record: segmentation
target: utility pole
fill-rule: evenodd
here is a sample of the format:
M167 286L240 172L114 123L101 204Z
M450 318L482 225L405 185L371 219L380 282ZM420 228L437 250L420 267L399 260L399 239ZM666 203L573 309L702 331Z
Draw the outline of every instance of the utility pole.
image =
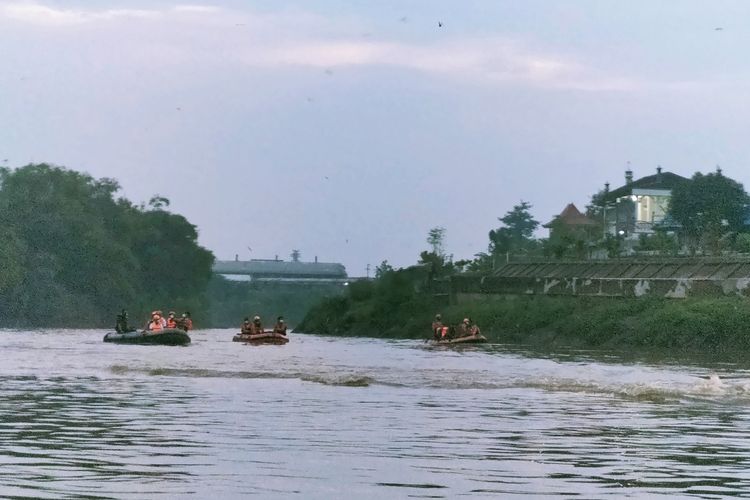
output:
M369 263L366 266L366 276L369 280L369 276L370 268L371 267Z

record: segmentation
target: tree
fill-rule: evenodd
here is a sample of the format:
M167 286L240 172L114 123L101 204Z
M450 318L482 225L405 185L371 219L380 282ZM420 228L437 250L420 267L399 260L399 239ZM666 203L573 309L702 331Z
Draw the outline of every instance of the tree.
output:
M377 266L375 270L375 275L376 279L381 278L387 274L394 271L394 268L389 264L387 260L383 260L380 265Z
M558 220L554 220L551 225L550 237L544 241L544 251L546 255L550 255L556 258L569 258L584 259L588 257L588 253L590 249L591 231L588 227L582 226L570 226Z
M293 262L299 262L301 257L301 253L299 250L295 249L291 252L290 256Z
M734 244L734 249L741 253L750 253L750 234L746 233L738 234Z
M698 172L692 178L677 185L673 190L669 205L669 213L682 227L681 232L692 248L698 246L718 251L727 234L741 231L744 227L745 208L750 200L741 183L724 176L718 168L716 173L703 174Z
M516 205L502 217L497 219L503 223L503 227L489 231L489 237L490 241L489 250L492 255L497 255L512 251L517 251L527 249L533 244L533 234L539 225L539 222L535 220L529 211L532 206L530 203L521 200L520 204Z
M421 251L419 264L428 265L430 272L430 278L436 278L448 275L452 272L453 266L451 262L452 256L447 256L444 251L445 228L441 227L433 227L428 234L427 241L433 249L430 251Z
M445 233L446 231L444 227L438 227L431 228L428 234L427 242L431 246L433 254L443 257L445 256L444 248L445 238Z
M152 197L148 202L148 206L156 210L161 210L170 205L170 201L167 198L157 194Z
M126 307L136 310L170 303L195 309L211 276L214 255L197 244L197 230L184 217L167 212L168 200L160 197L149 207L135 206L123 198L114 199L120 185L112 179L94 179L89 175L54 166L42 164L0 171L0 307L1 319L5 324L65 326L100 325L110 323L112 313Z

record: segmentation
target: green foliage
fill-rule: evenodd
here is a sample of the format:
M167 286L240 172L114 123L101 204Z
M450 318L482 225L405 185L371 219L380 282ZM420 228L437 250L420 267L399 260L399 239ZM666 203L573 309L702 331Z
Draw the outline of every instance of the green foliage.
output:
M607 209L606 204L606 199L608 192L604 190L601 190L591 196L591 200L589 204L586 205L586 215L591 218L595 220L601 218L604 214Z
M198 245L196 229L182 217L162 210L169 202L163 197L152 198L150 210L134 206L126 200L113 198L120 186L112 179L94 179L88 175L53 166L41 164L1 173L0 208L0 309L4 311L2 320L5 325L87 326L110 324L115 311L124 307L144 312L147 308L170 306L200 306L200 297L210 277L213 255Z
M474 255L474 259L466 263L461 266L465 271L478 273L481 272L486 273L491 272L494 267L494 261L496 256L481 252ZM457 261L456 265L458 265Z
M414 267L405 269L394 270L373 281L360 281L350 284L348 293L340 298L325 300L310 310L296 331L344 335L366 335L378 337L419 337L423 335L423 317L432 317L438 302L425 285L426 277L423 268Z
M654 252L660 255L677 255L679 250L679 243L677 238L674 234L669 234L664 231L656 231L653 235L640 234L637 250L640 251Z
M495 230L489 231L489 250L491 254L495 255L513 251L528 250L533 244L533 234L539 224L529 212L532 206L529 202L521 201L519 205L515 205L512 210L498 220L503 223L503 226Z
M741 253L750 253L750 234L746 233L741 233L737 235L734 244L734 249Z
M387 260L383 260L381 264L376 267L375 272L375 276L376 278L380 278L384 276L386 274L390 272L393 272L394 268L389 264Z
M244 317L258 315L268 324L276 320L276 316L284 316L288 325L295 327L303 318L310 308L325 299L342 295L345 288L343 284L325 284L293 285L283 282L263 282L233 281L214 275L209 283L206 295L210 303L210 312L204 324L209 324L214 327L238 327Z
M375 290L375 282L368 280L353 281L349 285L349 295L352 300L356 302L363 302L368 300L372 297Z
M745 206L748 202L748 196L742 185L718 172L707 174L696 173L692 178L678 185L673 189L669 207L669 211L673 218L682 225L682 234L694 248L708 249L717 252L727 245L725 234L740 231L743 227Z
M434 279L448 276L453 273L454 267L452 263L446 260L445 256L426 251L420 252L419 264L425 266L429 271L430 277Z
M599 230L588 227L571 226L556 220L552 223L550 238L543 242L543 247L545 255L557 258L573 258L581 260L587 258L592 245L593 233Z
M429 338L429 324L435 312L440 311L446 324L457 324L465 317L471 317L481 328L484 335L494 342L526 344L546 347L559 346L565 347L660 351L673 355L681 351L725 356L742 355L750 346L750 308L744 298L726 297L710 299L685 299L528 296L502 296L489 299L448 306L434 302L409 302L412 312L393 308L385 318L374 318L382 313L373 299L358 303L347 297L314 308L300 331L332 334L403 338Z
M444 227L435 227L429 230L427 241L430 246L432 250L432 253L442 257L446 256L445 255L444 246L445 248L445 233L446 231Z

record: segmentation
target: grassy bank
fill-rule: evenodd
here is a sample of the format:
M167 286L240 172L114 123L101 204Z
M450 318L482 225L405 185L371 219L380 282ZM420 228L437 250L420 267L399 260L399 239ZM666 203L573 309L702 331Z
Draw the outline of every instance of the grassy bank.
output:
M732 353L750 348L750 303L743 299L733 297L674 300L666 299L633 299L584 297L505 296L458 305L441 307L433 300L413 294L402 304L393 302L390 309L375 293L359 301L355 295L327 300L312 310L298 327L299 331L337 335L355 335L397 338L427 338L433 314L440 312L448 323L457 324L465 315L474 319L491 341L495 342L590 348L643 349L651 348Z

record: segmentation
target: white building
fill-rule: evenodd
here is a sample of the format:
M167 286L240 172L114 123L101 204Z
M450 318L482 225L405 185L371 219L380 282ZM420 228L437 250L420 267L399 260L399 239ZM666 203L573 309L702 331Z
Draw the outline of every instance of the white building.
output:
M657 226L665 223L669 206L672 190L676 185L688 179L670 172L664 172L658 166L656 174L633 180L633 172L629 170L625 172L626 184L612 191L608 191L608 184L606 185L604 195L601 200L604 208L603 215L608 232L614 235L619 235L629 238L637 237L641 234L652 234Z

